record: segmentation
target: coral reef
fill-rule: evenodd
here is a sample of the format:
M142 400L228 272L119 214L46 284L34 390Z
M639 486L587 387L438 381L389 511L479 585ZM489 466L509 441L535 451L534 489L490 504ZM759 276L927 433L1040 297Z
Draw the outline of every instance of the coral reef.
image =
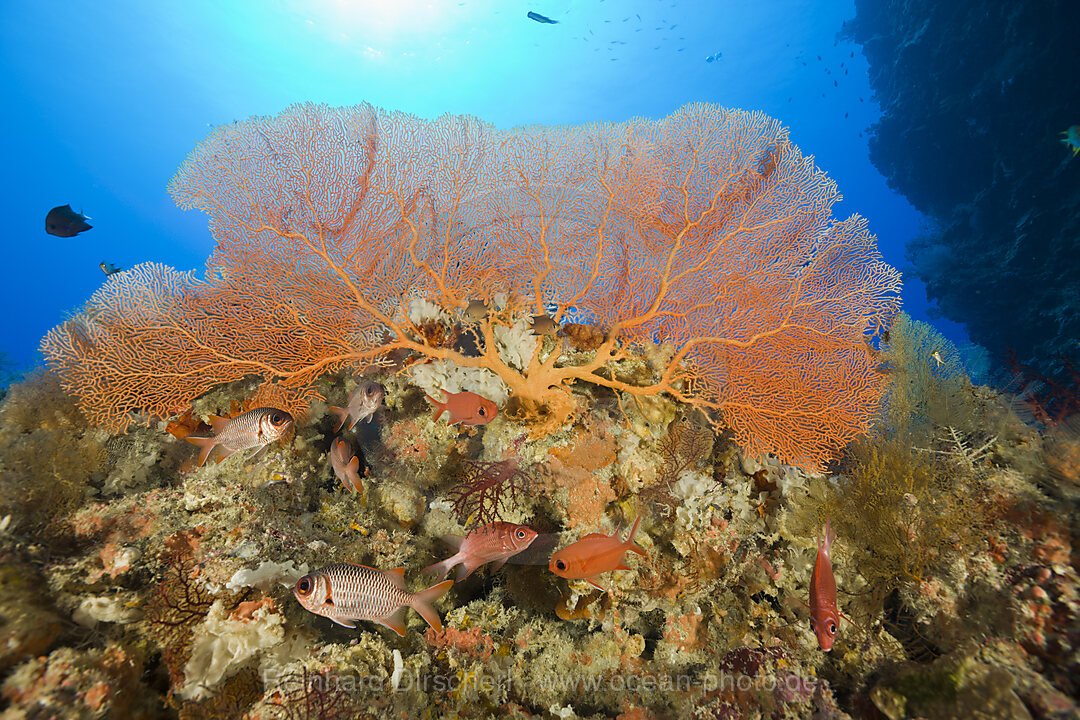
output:
M148 266L112 276L88 308L45 341L57 367L13 386L0 407L0 623L3 717L356 718L725 718L1076 717L1080 695L1080 618L1075 421L1025 423L1014 399L971 382L952 347L932 328L895 315L893 273L879 264L862 222L831 223L832 188L764 117L694 107L662 123L550 133L526 131L504 136L470 119L445 119L433 124L365 108L342 112L308 106L222 130L186 164L173 190L210 211L220 243L206 282ZM525 550L463 578L433 603L443 627L408 612L403 636L370 621L346 628L298 603L293 586L309 571L344 562L390 571L413 592L427 587L421 571L447 555L442 539L493 519L527 525L538 534ZM668 278L638 293L630 255L608 268L591 232L602 226L627 247L668 260L679 274L700 270L681 253L724 255L741 318L717 317L711 336L674 318L703 299ZM303 411L289 433L259 455L198 467L187 437L211 415L226 416L273 404ZM767 197L779 218L800 202L777 200L794 176L824 194L805 217L823 257L801 254L804 237L763 231L741 241L778 268L801 256L806 262L778 286L757 285L736 249L707 237L746 229ZM857 303L852 315L791 328L774 294L833 302L815 273L851 253L851 277L872 278L878 301ZM820 650L805 607L819 536L827 517L837 533L831 554L842 621L831 653ZM273 206L262 179L299 193L275 162L303 146L316 153L351 190L336 194L308 187L305 207ZM499 413L477 427L435 422L426 392L488 392ZM588 208L575 248L615 296L606 298L537 248ZM668 194L676 166L731 184L680 226ZM160 360L191 327L187 311L202 313L194 352L122 392L115 381L122 362ZM345 429L335 411L367 380L386 389L371 421ZM428 184L386 170L422 134L436 147ZM551 556L571 546L604 575L605 591L548 570ZM342 441L357 455L363 493L338 481L330 448ZM565 216L551 179L589 180L590 203ZM641 551L599 561L586 553L633 524ZM453 264L473 250L480 230L497 239L490 265ZM698 167L694 142L708 129L727 152ZM125 292L161 300L152 332ZM518 174L490 178L484 150ZM799 366L799 379L770 385L763 377ZM500 247L528 262L520 269L501 267ZM464 212L481 200L501 210L494 218ZM343 134L366 149L334 154ZM573 311L545 305L579 292ZM108 421L125 434L91 428L87 421ZM172 375L183 370L202 374L186 386ZM60 386L81 392L81 410ZM242 331L266 321L265 335ZM776 335L746 339L752 328Z
M387 387L386 407L355 441L372 460L371 493L352 494L335 479L327 455L338 419L321 405L285 444L246 464L240 457L179 475L179 467L197 451L157 426L134 431L154 465L140 483L120 493L90 484L77 504L58 510L45 546L35 527L14 520L0 536L5 559L0 594L5 643L3 696L9 717L32 717L30 707L66 707L73 717L293 718L384 717L748 718L753 717L1066 717L1076 713L1080 588L1075 561L1075 507L1047 458L1063 457L1062 436L1014 416L1015 401L940 369L932 355L946 356L929 329L902 319L880 352L894 383L876 433L855 443L827 475L811 474L769 455L750 456L685 407L619 402L598 392L572 426L533 441L519 422L501 417L471 433L434 422L417 389L390 372L372 377ZM451 500L464 461L497 464L509 457L533 478L529 491L498 511L543 533L527 551L498 570L481 569L437 602L445 626L437 633L412 614L403 638L369 623L350 631L306 612L292 597L291 586L307 569L342 560L382 568L403 566L410 590L422 587L418 572L445 554L439 536L466 530ZM546 571L548 555L591 532L609 533L641 512L645 518L636 539L647 554L605 577L606 593ZM816 540L826 515L838 533L833 559L843 620L832 653L819 651L805 605ZM42 409L63 406L56 382L37 376L7 398L36 397ZM963 453L941 431L950 426L970 437L991 433L997 438L987 453ZM210 408L242 407L252 384L223 387ZM322 387L340 405L351 384L330 376ZM27 484L53 482L50 467L31 463ZM127 456L105 453L100 473L107 477ZM26 426L25 416L5 405L0 417ZM101 448L109 439L85 432L80 441ZM933 401L948 394L947 411Z

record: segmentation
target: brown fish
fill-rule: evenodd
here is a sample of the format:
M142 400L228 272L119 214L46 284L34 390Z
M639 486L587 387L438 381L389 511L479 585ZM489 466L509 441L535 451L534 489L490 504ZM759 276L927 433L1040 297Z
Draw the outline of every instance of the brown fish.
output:
M354 454L349 444L340 438L336 438L332 444L329 454L333 469L337 477L348 490L359 493L363 493L363 486L358 473L359 465L359 459Z
M552 337L557 336L558 328L555 321L547 314L543 315L534 316L531 321L531 327L534 334L539 335L544 335Z
M437 572L439 577L445 577L451 568L460 563L456 581L460 582L479 567L489 562L496 562L494 570L499 569L511 557L526 550L539 534L527 526L500 521L481 526L463 538L459 536L444 536L443 540L458 549L457 553L449 558L426 568L422 572Z
M55 207L47 213L45 227L47 233L55 236L69 238L92 228L93 227L86 222L89 218L81 213L74 211L69 204Z
M448 424L463 423L467 425L482 425L491 422L497 414L498 409L496 404L490 400L468 391L453 393L442 390L446 398L445 402L439 402L429 395L428 399L437 409L433 417L434 422L444 413L448 413Z
M356 388L350 396L346 407L329 406L329 411L339 417L339 422L334 432L340 432L347 420L351 419L350 430L361 420L365 419L369 422L382 403L385 395L385 388L379 383L372 381L364 381Z
M403 571L401 567L383 571L357 564L341 563L324 567L300 578L294 588L294 595L303 607L312 613L323 616L344 627L355 628L354 620L375 621L403 636L405 628L405 609L410 607L416 610L435 631L442 631L441 619L431 604L453 585L453 581L444 581L418 593L411 593L405 589Z
M230 419L214 416L210 417L212 427L215 433L214 437L197 437L189 436L185 439L200 447L198 466L202 466L213 449L218 446L222 448L218 462L240 450L257 449L246 458L252 458L270 444L281 438L293 424L293 418L288 412L274 408L261 407L250 410Z
M462 316L466 319L473 322L478 322L488 315L489 309L486 303L481 300L472 300L464 311Z

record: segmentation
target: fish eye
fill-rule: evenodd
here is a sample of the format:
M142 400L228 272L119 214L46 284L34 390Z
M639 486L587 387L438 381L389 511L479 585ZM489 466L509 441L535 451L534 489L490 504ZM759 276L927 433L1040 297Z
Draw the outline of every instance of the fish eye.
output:
M300 579L297 584L297 589L300 594L305 595L309 594L312 590L312 582L309 576L305 576Z
M831 634L835 634L837 630L836 626L834 622L830 621L828 625L828 633Z
M520 539L524 539L526 535L524 531L524 530L519 528L516 533L517 537Z
M812 616L810 619L811 630L816 630L816 625L815 621Z
M279 412L276 412L271 416L270 420L273 425L280 425L284 423L285 419L283 414Z
M557 569L561 570L565 570L566 566L565 562L561 559L560 559L556 561L556 565Z
M478 410L478 414L482 417L486 417L486 410L482 405Z

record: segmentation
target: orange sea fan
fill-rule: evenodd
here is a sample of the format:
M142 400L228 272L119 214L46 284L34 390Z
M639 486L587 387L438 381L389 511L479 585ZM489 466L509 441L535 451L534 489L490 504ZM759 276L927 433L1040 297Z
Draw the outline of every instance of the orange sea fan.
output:
M567 385L582 379L634 397L664 393L702 408L731 429L750 451L775 450L787 461L816 469L868 424L883 390L863 334L888 326L899 305L900 275L882 262L864 218L832 219L836 186L790 143L786 129L765 115L692 104L665 119L571 128L499 130L467 116L425 120L364 105L339 109L307 104L216 130L182 166L169 189L180 204L206 211L217 242L205 280L150 264L111 277L72 328L60 325L42 342L46 355L93 420L120 429L135 412L173 415L211 386L257 373L299 411L322 373L403 353L491 370L524 407L546 408L557 423L574 408ZM604 339L591 359L574 363L540 343L523 370L500 359L492 328L509 314L543 314L554 302L556 319L605 327ZM479 357L428 342L400 308L419 297L449 309L508 292L504 316L479 322ZM643 385L619 380L607 369L611 362L632 356L636 345L667 341L677 349L671 363Z

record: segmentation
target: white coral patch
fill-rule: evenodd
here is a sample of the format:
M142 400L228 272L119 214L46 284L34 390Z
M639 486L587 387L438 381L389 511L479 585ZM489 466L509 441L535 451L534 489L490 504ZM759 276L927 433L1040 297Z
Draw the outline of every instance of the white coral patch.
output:
M72 614L72 619L77 623L85 627L93 627L101 622L124 624L138 620L142 613L136 608L128 607L119 597L101 596L90 596L84 598Z
M275 583L288 587L293 585L304 575L308 573L308 565L305 563L296 568L294 561L290 560L284 563L277 563L269 561L264 561L255 569L242 569L234 573L226 585L229 590L236 591L249 587L253 587L269 591Z
M501 406L508 398L509 390L499 377L486 368L462 368L449 361L440 360L431 363L415 364L410 367L409 372L412 383L437 400L441 401L445 399L442 390L451 393L469 391L488 399Z
M505 363L520 370L526 369L538 345L539 340L532 330L529 322L524 318L519 318L513 326L493 325L493 332L501 360Z
M408 301L407 308L407 314L410 321L416 325L435 323L451 324L452 321L449 315L438 305L424 298L413 298Z
M264 606L257 609L250 618L243 619L231 617L224 607L222 600L218 600L212 605L206 618L194 631L190 658L184 668L185 681L178 694L185 700L201 700L213 695L213 688L224 679L233 675L258 654L281 643L284 639L283 623L284 617Z

